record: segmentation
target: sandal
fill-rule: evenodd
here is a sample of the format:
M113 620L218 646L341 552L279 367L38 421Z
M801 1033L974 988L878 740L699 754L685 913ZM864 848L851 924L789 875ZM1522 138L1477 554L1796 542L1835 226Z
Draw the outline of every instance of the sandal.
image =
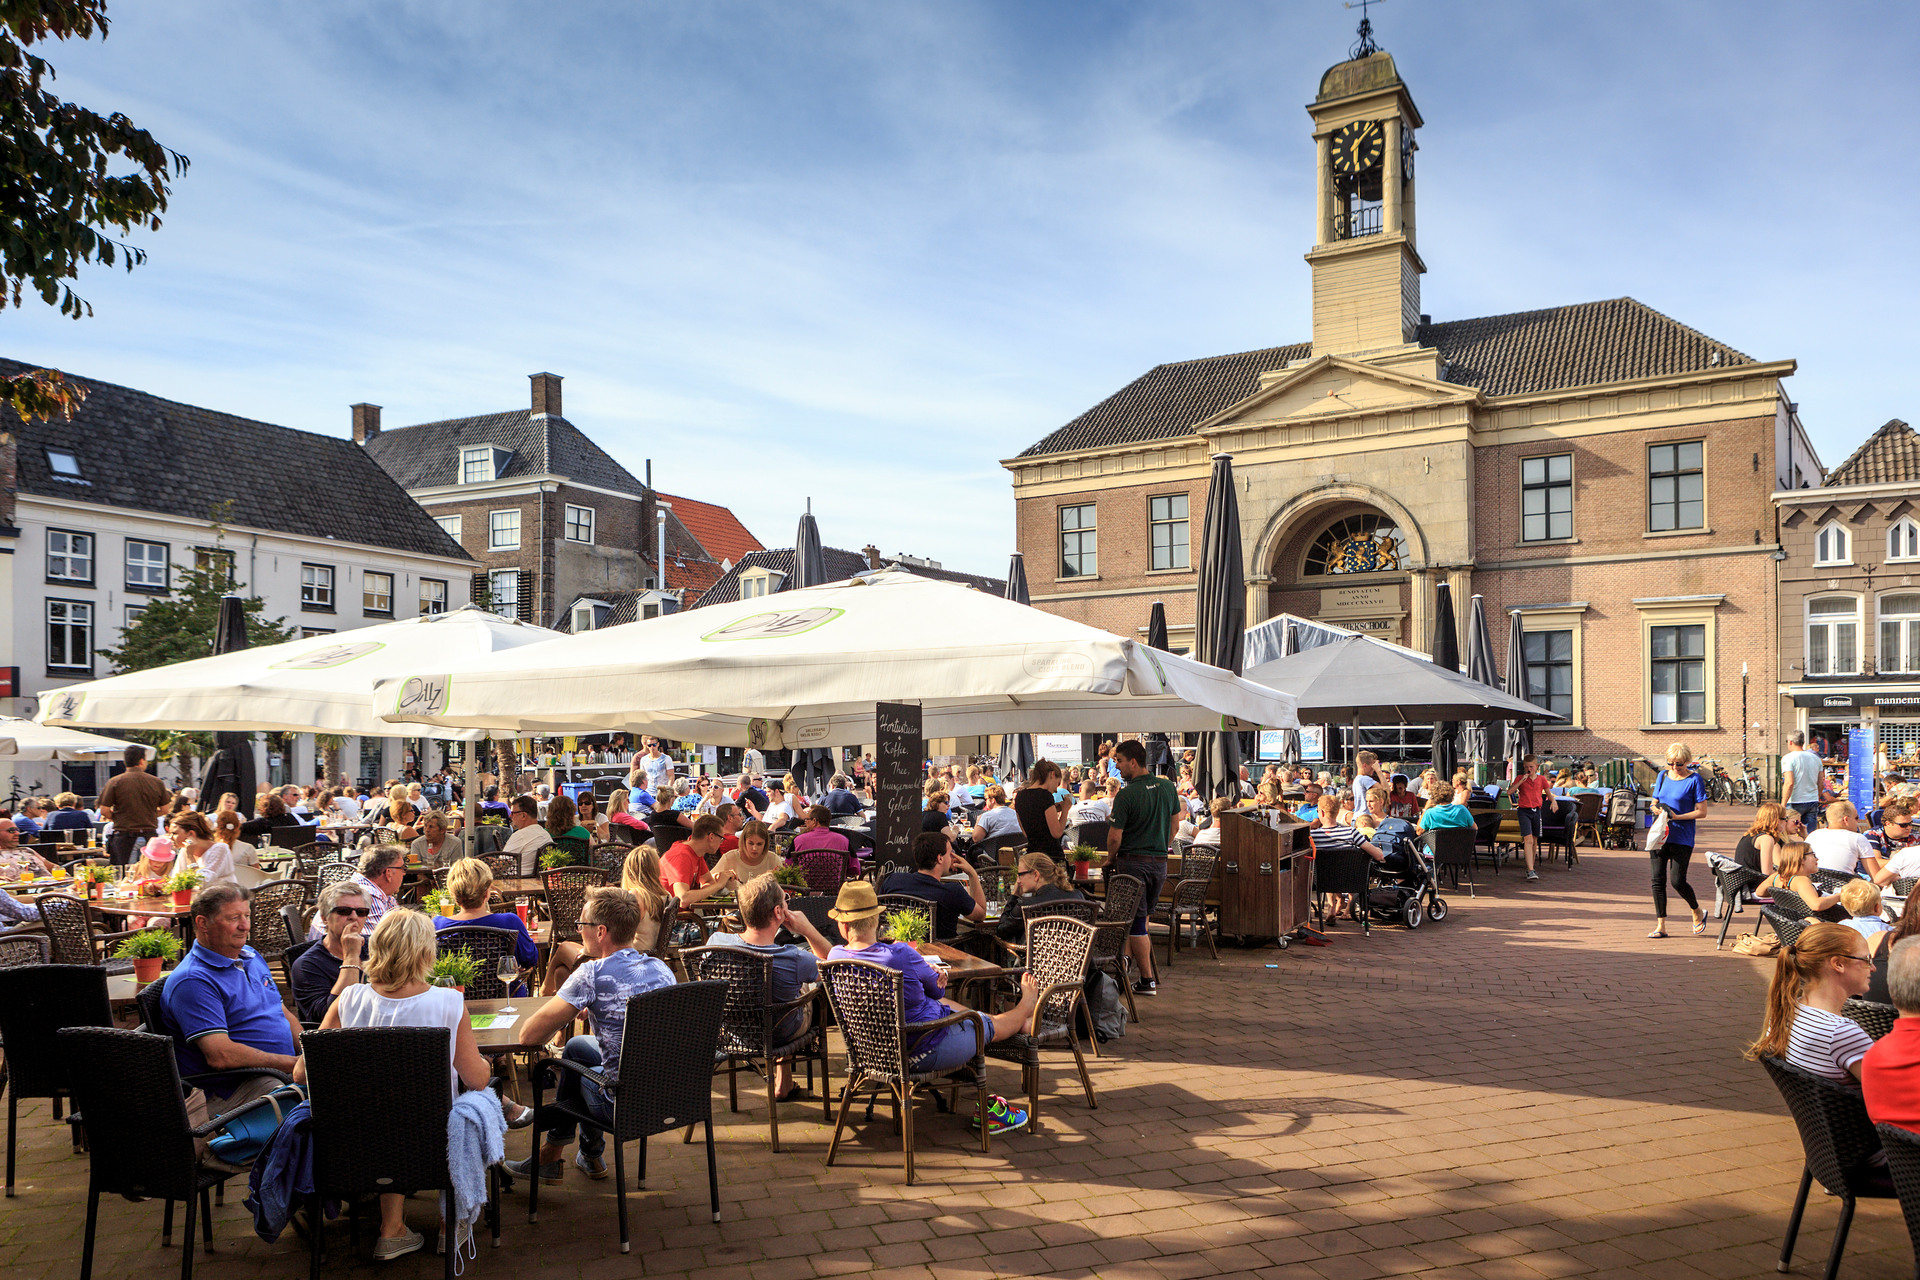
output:
M1663 929L1657 929L1645 936L1651 939L1658 939L1665 938L1669 936Z
M1696 921L1693 926L1692 933L1697 936L1704 935L1708 928L1709 921L1704 911Z

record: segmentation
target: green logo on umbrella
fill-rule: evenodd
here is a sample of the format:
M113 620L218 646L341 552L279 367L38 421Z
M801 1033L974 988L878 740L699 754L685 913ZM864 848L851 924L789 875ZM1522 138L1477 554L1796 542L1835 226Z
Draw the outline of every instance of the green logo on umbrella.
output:
M334 668L386 647L384 642L334 642L296 657L271 664L270 670L322 670Z
M701 640L710 642L789 638L814 630L841 616L845 610L829 607L781 610L755 614L739 619L702 636Z

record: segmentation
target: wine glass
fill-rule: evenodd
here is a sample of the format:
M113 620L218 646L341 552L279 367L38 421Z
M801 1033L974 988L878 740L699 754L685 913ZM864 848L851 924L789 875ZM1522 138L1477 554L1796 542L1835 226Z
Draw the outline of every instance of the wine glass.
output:
M503 1013L512 1013L516 1012L511 1003L511 987L518 977L519 971L519 964L515 955L510 953L500 957L496 970L497 975L506 986L506 992L509 1003L502 1006L498 1012Z

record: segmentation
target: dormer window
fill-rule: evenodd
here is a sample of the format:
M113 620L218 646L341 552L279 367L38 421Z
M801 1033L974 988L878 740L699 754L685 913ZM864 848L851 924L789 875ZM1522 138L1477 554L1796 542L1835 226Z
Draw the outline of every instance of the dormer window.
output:
M576 634L595 629L603 623L610 609L609 605L604 602L582 599L575 603L571 612L571 629Z
M778 591L784 580L784 575L768 569L757 568L742 574L740 578L740 599L755 599L765 597Z
M45 452L49 467L54 478L82 483L86 482L76 455L69 451L48 448Z
M459 468L460 484L483 483L498 479L505 468L511 456L511 452L495 446L462 447L459 452Z
M1850 563L1850 534L1845 526L1836 521L1828 524L1819 531L1815 541L1815 565L1842 565Z

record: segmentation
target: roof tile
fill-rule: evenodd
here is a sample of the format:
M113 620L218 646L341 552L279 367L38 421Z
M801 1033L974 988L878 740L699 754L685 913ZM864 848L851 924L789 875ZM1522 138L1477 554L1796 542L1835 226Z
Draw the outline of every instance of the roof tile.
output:
M1877 430L1850 456L1830 473L1824 482L1826 488L1852 485L1920 482L1920 436L1904 421L1894 418Z

